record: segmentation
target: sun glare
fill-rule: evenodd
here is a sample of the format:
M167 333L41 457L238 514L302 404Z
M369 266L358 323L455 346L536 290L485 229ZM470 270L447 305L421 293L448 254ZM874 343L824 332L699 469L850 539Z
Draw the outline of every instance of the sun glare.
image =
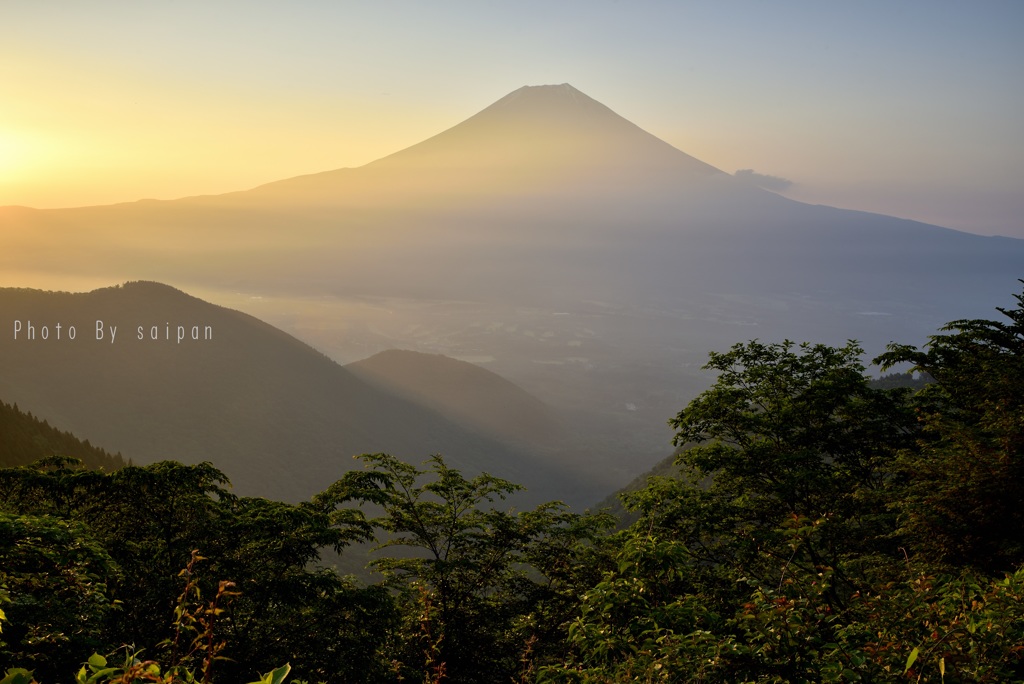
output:
M15 180L27 157L29 156L27 146L19 136L5 131L0 131L0 179L7 181Z
M88 180L82 177L74 178L76 167L82 167L81 160L87 158L86 149L74 136L47 135L40 131L0 128L0 206L19 205L36 207L51 206L51 197L67 194L65 190L88 186ZM64 201L63 206L70 205Z
M44 140L25 132L6 130L0 129L0 183L7 186L18 186L29 183L31 176L38 176L47 159L51 157L50 145Z

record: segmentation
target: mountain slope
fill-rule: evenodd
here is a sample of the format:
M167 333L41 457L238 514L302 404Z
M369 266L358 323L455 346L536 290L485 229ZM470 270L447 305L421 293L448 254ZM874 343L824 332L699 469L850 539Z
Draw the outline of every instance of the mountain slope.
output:
M436 411L367 383L294 338L245 314L217 307L161 284L141 282L80 294L0 289L0 316L5 330L22 329L17 338L0 337L0 393L27 409L89 437L103 447L129 454L137 464L172 458L191 463L208 460L226 472L240 492L291 500L308 497L356 465L350 457L362 452L388 452L416 463L439 451L467 472L487 471L536 488L530 499L543 499L558 493L588 490L584 482L566 488L567 476L555 465L449 421ZM27 338L30 325L36 338Z
M387 350L364 360L346 365L345 369L369 383L438 411L448 418L476 431L502 439L535 444L549 444L559 436L558 420L542 402L507 380L483 368L437 354L427 354L405 350Z

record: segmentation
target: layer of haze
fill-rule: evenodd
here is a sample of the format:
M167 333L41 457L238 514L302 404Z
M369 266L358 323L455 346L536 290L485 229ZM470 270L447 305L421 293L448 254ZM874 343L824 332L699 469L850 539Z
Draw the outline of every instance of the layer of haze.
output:
M1024 88L1024 5L1013 0L980 4L926 1L845 3L797 2L616 2L585 0L507 3L386 1L378 2L63 3L59 5L9 0L0 9L0 205L62 207L229 192L296 175L366 164L454 125L521 85L569 82L643 128L695 157L726 171L745 169L790 180L786 195L803 201L876 211L980 233L1024 237Z

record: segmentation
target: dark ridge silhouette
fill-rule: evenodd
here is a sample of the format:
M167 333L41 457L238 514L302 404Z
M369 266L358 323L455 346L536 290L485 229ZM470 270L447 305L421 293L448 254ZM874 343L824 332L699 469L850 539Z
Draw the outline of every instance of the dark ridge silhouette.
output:
M0 402L0 467L5 468L28 465L38 460L54 456L62 456L80 460L85 467L92 469L115 470L127 464L120 454L112 454L91 444L88 439L82 440L71 433L50 425L48 421L22 411L18 406Z

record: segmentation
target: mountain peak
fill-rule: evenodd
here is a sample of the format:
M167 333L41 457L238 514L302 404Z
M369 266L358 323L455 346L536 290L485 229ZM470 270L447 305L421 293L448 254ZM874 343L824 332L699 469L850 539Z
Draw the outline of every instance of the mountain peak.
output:
M448 169L514 168L558 169L571 173L602 168L615 168L628 173L672 169L702 176L720 173L717 169L686 154L642 129L568 83L553 85L524 86L510 93L461 123L420 143L372 163L370 167L394 167Z
M341 169L279 181L256 189L264 196L330 204L335 203L363 204L401 193L407 197L478 196L539 194L543 195L591 193L600 186L600 193L648 189L653 182L677 187L724 173L650 134L568 83L520 87L457 125L419 143L355 169Z
M540 85L528 85L520 87L497 101L491 106L496 106L502 103L507 103L528 98L534 99L543 98L552 101L561 100L590 105L596 105L602 108L606 107L568 83Z
M464 123L472 122L479 117L515 116L530 119L547 119L549 123L559 122L580 124L582 119L604 118L608 123L627 124L631 127L635 126L601 103L567 83L555 85L524 86L506 95Z

